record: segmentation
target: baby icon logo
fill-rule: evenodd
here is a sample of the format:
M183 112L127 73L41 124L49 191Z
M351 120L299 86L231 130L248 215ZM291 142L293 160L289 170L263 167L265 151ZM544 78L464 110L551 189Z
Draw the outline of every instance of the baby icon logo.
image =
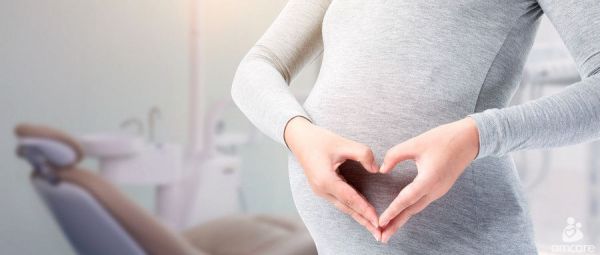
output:
M578 241L582 239L583 239L583 234L581 230L582 225L580 222L576 222L576 220L572 217L568 217L567 220L567 226L563 229L562 234L562 240L567 243L577 242Z
M575 244L575 242L582 240L584 236L582 230L581 232L582 224L576 221L574 217L568 217L566 221L567 223L566 227L562 231L562 238L563 244L559 244L553 245L551 247L553 253L565 254L568 253L575 253L582 254L580 253L591 254L596 254L596 246L591 244Z

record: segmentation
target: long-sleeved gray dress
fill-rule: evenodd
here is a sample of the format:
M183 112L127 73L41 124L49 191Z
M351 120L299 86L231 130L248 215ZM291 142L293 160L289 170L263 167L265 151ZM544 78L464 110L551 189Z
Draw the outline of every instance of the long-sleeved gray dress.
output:
M289 178L295 204L316 243L320 254L530 254L536 252L530 220L517 173L509 152L524 149L560 146L600 138L600 2L596 0L509 0L497 1L463 0L450 1L322 0L290 0L276 20L240 63L233 82L232 95L239 108L260 130L284 146L283 129L290 118L300 115L338 134L371 146L379 163L388 148L437 126L469 116L475 118L480 134L480 153L447 194L416 215L392 237L388 245L377 243L368 231L323 199L313 194L301 167L289 152ZM532 43L540 17L544 12L556 27L577 64L582 80L559 93L516 106L506 107L518 85L524 61ZM381 213L405 185L415 176L414 163L406 162L397 166L392 175L372 175L348 166L339 170ZM287 86L302 67L322 53L323 61L318 78L307 100L301 106Z

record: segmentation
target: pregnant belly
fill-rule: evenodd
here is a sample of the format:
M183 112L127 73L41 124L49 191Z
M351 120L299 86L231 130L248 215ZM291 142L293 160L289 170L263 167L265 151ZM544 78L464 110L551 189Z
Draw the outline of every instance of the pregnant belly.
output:
M366 80L356 75L336 76L332 79L330 74L322 73L303 106L316 125L323 127L346 138L365 144L373 150L377 163L381 163L386 151L395 145L437 126L463 118L473 111L477 92L465 93L464 89L451 92L446 88L444 94L435 89L436 84L432 84L430 80L415 80L409 81L399 76L389 80L380 79L374 80ZM416 176L417 168L411 160L397 165L391 175L370 174L355 162L346 162L340 166L339 173L353 186L362 193L379 209L384 209L398 193L405 186Z
M368 75L379 79L366 79L363 74L338 73L328 72L325 68L321 73L315 85L303 106L316 125L323 127L335 133L345 137L370 146L379 158L392 146L442 124L458 120L473 112L477 97L479 85L475 84L461 84L454 82L455 89L446 88L448 85L441 85L431 79L418 79L401 75L384 76L373 73Z

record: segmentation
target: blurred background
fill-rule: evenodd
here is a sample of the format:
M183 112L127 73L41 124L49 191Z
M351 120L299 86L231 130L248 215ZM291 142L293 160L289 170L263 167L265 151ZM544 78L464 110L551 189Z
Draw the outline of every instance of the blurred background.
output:
M145 181L138 182L98 158L87 157L82 165L98 172L117 185L136 203L155 214L166 224L178 229L235 211L296 215L288 184L286 149L258 133L230 101L230 85L239 61L272 22L287 1L281 0L233 1L229 0L173 1L140 0L118 1L42 1L0 1L0 163L0 254L75 254L59 227L30 184L30 166L15 156L14 126L21 122L39 123L62 129L77 137L88 138L103 134L123 134L138 135L167 151L185 154L185 160L172 162L182 169L173 173L149 173ZM584 238L580 243L600 245L600 143L596 142L557 149L513 153L529 202L539 249L551 253L551 246L563 244L561 235L570 216L580 223ZM521 87L513 99L515 104L557 92L580 79L571 58L551 24L544 17L526 68ZM191 171L202 171L200 178L219 181L195 183L191 186L203 185L190 200L171 192L178 179ZM319 61L304 69L291 86L300 100L309 92L319 70ZM168 183L157 181L159 177L175 181ZM182 199L193 204L181 207ZM211 194L226 194L215 199ZM182 221L182 207L187 213Z

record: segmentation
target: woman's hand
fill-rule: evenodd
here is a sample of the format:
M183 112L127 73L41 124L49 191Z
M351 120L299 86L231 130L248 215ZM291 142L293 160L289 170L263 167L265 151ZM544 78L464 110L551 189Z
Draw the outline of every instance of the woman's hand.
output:
M379 168L375 162L373 153L369 147L359 143L342 137L315 125L303 117L294 117L287 125L284 134L285 140L291 151L295 155L303 169L314 193L328 200L343 212L348 214L355 220L369 230L378 241L381 239L381 232L378 226L378 218L374 207L359 193L344 180L337 172L338 167L347 160L354 160L360 162L365 169L372 173L377 173Z
M393 234L413 215L427 207L430 203L446 194L465 169L476 156L479 150L479 136L477 127L473 119L468 117L458 121L439 126L389 149L380 168L380 173L389 173L399 163L405 160L414 160L416 164L418 173L414 180L402 190L380 217L379 223L382 228L382 242L386 243Z

